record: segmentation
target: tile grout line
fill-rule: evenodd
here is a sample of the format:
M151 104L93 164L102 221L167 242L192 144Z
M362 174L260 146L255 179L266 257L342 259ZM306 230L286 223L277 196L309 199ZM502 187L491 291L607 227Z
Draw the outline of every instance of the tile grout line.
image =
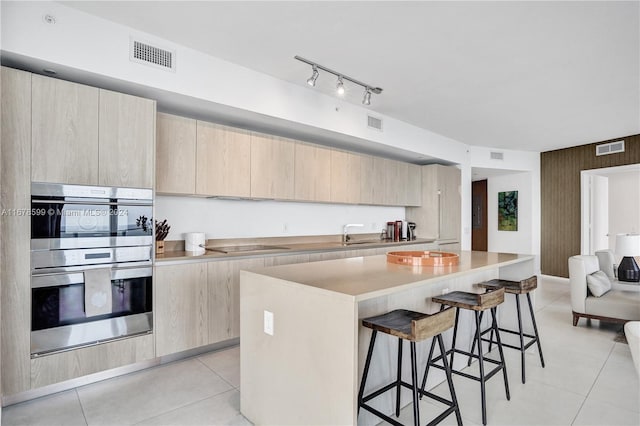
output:
M237 391L237 389L233 388L226 391L224 391L214 395L210 395L201 399L187 403L165 412L152 415L151 417L145 418L133 424L132 426L138 425L149 420L163 416L164 416L177 410L182 409L189 406L200 403L208 399L215 398L225 394L229 392Z
M576 420L583 408L592 391L607 363L615 347L615 341L614 343L611 347L609 354L603 364L594 381L586 395L583 402L578 410L571 423L573 426Z
M82 413L85 421L85 424L88 426L89 424L85 411L83 406L77 389L79 388L77 387L73 389L75 393Z
M216 375L222 380L229 385L234 389L238 390L238 388L227 380L212 368L210 367L205 363L198 357L196 357L197 360Z

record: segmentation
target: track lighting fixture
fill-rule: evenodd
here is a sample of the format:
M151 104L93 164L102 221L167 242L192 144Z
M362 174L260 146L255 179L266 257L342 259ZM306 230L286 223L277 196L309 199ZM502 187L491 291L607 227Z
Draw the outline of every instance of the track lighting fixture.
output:
M319 70L321 70L331 74L337 77L336 91L338 95L343 96L345 92L344 79L365 89L364 98L363 96L362 104L367 105L371 105L371 93L379 94L384 90L379 87L375 87L335 71L309 60L296 55L294 58L295 59L308 64L312 66L312 75L307 81L307 83L314 88L319 75Z
M366 87L364 95L362 102L365 105L370 105L371 101L371 89L368 87Z
M338 79L336 86L336 91L338 95L343 96L345 92L344 84L343 83L342 76L339 76Z
M313 69L312 76L308 79L307 80L307 85L308 83L311 87L315 87L316 81L319 75L319 73L316 66L314 64L312 68Z

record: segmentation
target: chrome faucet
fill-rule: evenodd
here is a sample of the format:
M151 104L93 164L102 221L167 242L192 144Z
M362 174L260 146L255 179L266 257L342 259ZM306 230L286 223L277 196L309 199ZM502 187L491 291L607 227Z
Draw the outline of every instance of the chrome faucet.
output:
M346 244L350 241L351 237L348 233L348 228L351 227L362 227L365 225L361 224L345 224L343 228L342 244Z

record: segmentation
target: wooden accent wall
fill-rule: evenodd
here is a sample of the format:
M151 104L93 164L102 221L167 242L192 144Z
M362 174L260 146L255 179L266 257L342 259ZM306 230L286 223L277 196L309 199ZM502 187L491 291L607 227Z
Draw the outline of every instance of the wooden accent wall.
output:
M633 135L585 145L541 153L541 272L548 275L568 277L568 257L580 254L581 242L581 190L580 171L586 170L619 166L640 163L640 135ZM595 145L619 140L625 140L625 153L595 156Z

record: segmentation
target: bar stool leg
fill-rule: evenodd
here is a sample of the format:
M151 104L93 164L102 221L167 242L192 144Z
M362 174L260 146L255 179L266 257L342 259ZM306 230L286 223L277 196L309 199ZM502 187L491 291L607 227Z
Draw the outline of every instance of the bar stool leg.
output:
M373 330L369 346L364 368L363 375L361 381L360 388L358 396L358 407L357 412L359 415L360 406L361 408L363 398L366 380L368 373L371 361L372 355L377 333L377 330Z
M533 308L530 296L530 293L527 293L527 299L531 317L535 336L538 348L540 358L542 367L544 368L545 364L539 336Z
M484 361L482 352L481 337L481 331L480 314L478 311L474 311L475 315L476 329L476 334L475 338L478 343L478 353L479 361L480 377L481 393L482 415L482 421L483 425L486 425L486 395L485 384L484 365Z
M472 354L473 354L475 350L476 341L475 337L472 342L472 346L470 352ZM468 362L467 366L470 366L473 358L470 356L468 357ZM480 322L482 322L484 311L481 311L480 314Z
M402 358L403 342L400 337L398 340L398 352L397 371L396 404L396 408L395 413L397 418L400 414L400 401L402 385L401 386L402 374Z
M496 341L499 352L500 360L502 364L502 368L505 387L506 400L510 400L510 395L506 365L503 352L503 348L502 346L498 328L496 316L496 312L497 308L491 308L492 318L492 326L495 331L496 335Z
M526 381L525 368L525 350L524 341L522 320L520 302L520 295L516 293L516 301L517 313L519 332L520 345L521 359L521 377L523 385Z
M432 341L428 357L428 359L422 381L420 389L421 389L421 394L420 392L419 398L422 399L422 394L424 391L426 384L428 373L433 355L434 350L436 342L436 338L432 338ZM446 359L446 353L441 349L441 355L443 359Z
M456 307L456 311L454 328L453 335L452 345L451 348L452 348L451 352L450 365L453 370L454 366L454 357L456 345L457 334L460 309ZM443 356L445 356L444 353Z
M458 426L462 426L462 420L454 387L453 382L451 369L447 361L446 357L443 357L443 363L449 389L450 390L451 400L455 407L455 413ZM445 348L441 334L436 336L439 346L441 353L445 354ZM429 360L432 358L430 356ZM424 384L423 389L424 391Z
M416 344L413 340L410 343L411 360L412 376L412 386L413 402L414 426L420 426L419 402L418 393L418 384L417 367Z

